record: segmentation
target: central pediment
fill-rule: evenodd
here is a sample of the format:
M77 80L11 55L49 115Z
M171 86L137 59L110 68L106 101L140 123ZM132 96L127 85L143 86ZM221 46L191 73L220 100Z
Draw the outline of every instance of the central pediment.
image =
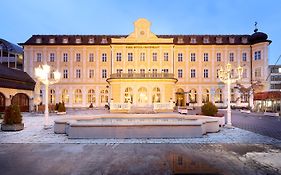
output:
M134 22L134 32L127 36L129 37L119 38L111 38L112 43L173 43L173 38L161 38L157 37L154 33L152 33L150 29L151 23L147 19L141 18Z

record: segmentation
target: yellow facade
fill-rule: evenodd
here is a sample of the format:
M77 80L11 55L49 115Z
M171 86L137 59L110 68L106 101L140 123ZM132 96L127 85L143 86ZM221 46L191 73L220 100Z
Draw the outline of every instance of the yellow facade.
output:
M214 102L219 106L223 106L226 98L225 87L217 77L217 70L229 63L235 68L239 66L243 67L245 72L240 82L246 86L250 86L251 81L259 80L264 84L264 90L268 88L265 79L267 75L268 55L268 48L269 42L261 42L253 44L242 43L238 44L231 43L232 35L228 35L229 41L228 45L219 41L220 35L217 36L218 41L207 41L213 36L194 36L190 35L190 40L201 37L205 41L195 44L185 44L185 35L156 35L150 31L150 27L151 23L145 19L138 19L134 24L134 31L127 36L101 36L93 37L94 44L79 44L80 35L74 36L48 36L48 39L56 38L76 38L76 44L58 44L44 44L43 40L33 44L24 43L25 70L34 78L34 68L42 64L49 64L55 70L60 70L63 78L64 70L68 70L68 78L64 78L57 84L51 86L53 103L65 101L67 107L88 107L91 102L96 106L103 106L109 102L113 104L120 104L128 103L129 95L132 105L157 103L159 104L168 104L174 102L178 105L185 105L192 102L194 106L201 106L206 100ZM233 102L237 105L245 105L246 101L241 97L237 89L234 89L232 93ZM259 51L261 59L253 60L256 51ZM50 62L50 53L55 55L54 61ZM42 54L42 61L38 60L38 53ZM33 38L41 39L45 36L35 36ZM67 54L67 62L64 61L64 54ZM102 77L103 70L106 70L106 76ZM218 53L219 53L222 60L218 61ZM80 55L80 61L77 61L77 54ZM195 78L191 75L195 69ZM92 76L89 75L91 70L94 72ZM241 36L241 40L248 38ZM80 76L78 74L76 70L80 70ZM230 60L231 55L234 60ZM97 38L100 38L99 44ZM195 54L195 61L193 57ZM246 54L246 61L244 58Z

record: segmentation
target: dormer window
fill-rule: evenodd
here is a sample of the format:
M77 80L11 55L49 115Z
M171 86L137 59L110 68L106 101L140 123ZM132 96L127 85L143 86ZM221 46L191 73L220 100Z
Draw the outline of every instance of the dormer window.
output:
M203 43L209 43L209 37L204 37L203 39Z
M196 39L197 38L193 37L190 39L190 43L196 44L194 43L196 43Z
M63 41L61 41L65 44L68 43L68 38L63 38Z
M76 38L75 42L78 44L82 43L81 42L81 38Z
M42 43L42 38L36 38L36 43Z
M233 37L229 37L229 43L233 43L232 44L235 42L235 38Z
M247 37L242 37L242 43L245 44L249 41L248 40Z
M102 38L102 39L101 43L104 44L108 43L107 42L107 38Z
M221 44L222 42L222 37L216 37L216 43Z
M178 39L178 43L184 43L183 38L181 37L179 38Z
M89 38L88 42L89 44L93 44L95 42L94 38Z
M49 43L53 44L54 42L55 44L55 38L50 38L49 41Z

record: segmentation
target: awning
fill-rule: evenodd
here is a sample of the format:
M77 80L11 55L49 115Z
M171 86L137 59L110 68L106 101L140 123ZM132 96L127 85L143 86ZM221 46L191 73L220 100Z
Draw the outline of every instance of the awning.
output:
M281 92L279 91L268 91L266 92L259 92L254 94L254 100L281 100Z

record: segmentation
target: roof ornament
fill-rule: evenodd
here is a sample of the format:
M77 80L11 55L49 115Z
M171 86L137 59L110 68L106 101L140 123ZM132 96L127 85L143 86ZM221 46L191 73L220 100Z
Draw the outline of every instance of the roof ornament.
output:
M255 31L255 34L258 30L257 25L259 23L255 22L254 26L255 25L254 33Z

